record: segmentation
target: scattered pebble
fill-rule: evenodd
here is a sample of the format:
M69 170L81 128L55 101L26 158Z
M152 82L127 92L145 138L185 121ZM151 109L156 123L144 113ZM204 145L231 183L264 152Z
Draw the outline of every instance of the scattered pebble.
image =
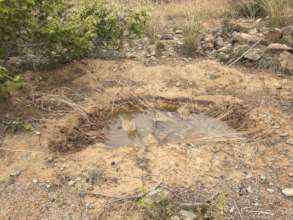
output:
M288 175L289 177L293 177L293 173L289 173Z
M288 137L290 135L286 132L282 133L281 132L280 137Z
M247 192L249 193L253 193L252 187L250 186L247 187Z
M71 180L68 182L68 186L73 186L77 183L75 181Z
M86 196L86 192L83 192L83 191L79 193L79 195L82 199L83 198Z
M266 190L270 193L274 193L274 189L269 188Z
M293 188L286 188L282 190L282 192L285 196L289 197L293 197Z
M288 139L286 143L289 145L293 145L293 139Z
M39 183L38 182L38 180L34 178L32 182L35 184Z

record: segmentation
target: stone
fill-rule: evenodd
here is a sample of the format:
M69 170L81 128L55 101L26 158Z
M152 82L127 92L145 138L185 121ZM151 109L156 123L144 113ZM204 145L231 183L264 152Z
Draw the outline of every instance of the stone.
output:
M290 177L293 177L293 172L291 172L287 175Z
M232 36L233 40L240 43L255 43L261 39L258 36L245 33L234 32Z
M282 192L285 196L289 197L293 197L293 188L286 188L282 190Z
M270 193L274 193L274 189L269 188L266 190Z
M217 37L215 43L217 47L223 47L224 45L224 39L221 37Z
M174 40L174 36L171 34L163 34L162 36L161 34L160 40Z
M172 199L171 193L169 191L162 189L158 188L160 189L157 189L149 193L146 197L146 199L148 199L155 203L158 203L156 204L163 202L163 201L167 201Z
M263 51L260 49L255 48L257 49L252 49L246 54L245 54L244 58L249 60L252 61L257 61L262 58L263 54Z
M284 36L289 36L293 37L293 25L284 27L281 29L283 37Z
M86 192L82 191L80 193L79 191L79 195L82 199L83 198L86 196Z
M73 186L77 183L75 181L71 180L68 182L68 186Z
M267 31L269 32L264 33L264 39L269 42L276 42L280 41L280 40L282 37L282 31L280 29L276 28L274 29Z
M250 186L247 187L247 192L251 194L252 193L253 193L252 187Z
M282 133L281 132L280 137L288 137L290 135L286 132Z
M194 212L185 210L180 210L179 213L181 217L182 220L196 220L197 218L197 216Z
M18 171L14 171L10 173L10 177L16 177L20 176L20 175L22 172L22 170L16 170Z
M180 35L183 34L183 30L176 30L175 33L176 34Z
M267 48L266 49L266 50L271 51L292 51L293 49L293 48L290 47L284 44L276 43L273 43L269 44Z
M38 182L38 180L34 178L32 182L35 184L39 183Z
M293 139L287 139L287 142L285 142L289 145L293 145Z
M281 67L284 72L285 73L289 74L293 74L293 55L290 53L286 51L285 51L281 53L279 57L279 62Z

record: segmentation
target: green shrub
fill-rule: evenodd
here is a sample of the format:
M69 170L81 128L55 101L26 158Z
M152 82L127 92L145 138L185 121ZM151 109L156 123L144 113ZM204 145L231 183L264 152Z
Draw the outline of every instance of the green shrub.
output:
M139 11L119 7L110 7L96 0L90 1L82 1L73 7L68 7L63 0L0 0L0 58L4 59L10 56L21 56L28 55L25 53L30 53L35 56L48 58L53 61L67 61L87 56L98 46L110 47L119 45L126 31L130 34L137 35L143 32L147 17L147 13L143 10Z

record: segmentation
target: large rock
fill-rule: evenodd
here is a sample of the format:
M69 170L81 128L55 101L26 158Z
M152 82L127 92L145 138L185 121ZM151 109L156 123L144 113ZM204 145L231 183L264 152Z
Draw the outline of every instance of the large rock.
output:
M288 74L293 74L293 55L290 53L286 51L285 51L280 54L279 59L280 65L283 71Z
M293 51L293 48L286 45L287 44L272 43L267 47L268 52L269 51Z
M279 42L281 40L282 36L282 31L280 29L276 28L274 29L272 29L268 31L265 33L264 34L264 39L269 42Z
M257 49L250 49L252 50L248 51L247 55L246 53L244 57L245 58L248 60L253 61L257 61L262 58L262 57L264 53L261 49L255 48Z
M282 192L285 196L289 197L293 197L293 188L286 188L282 190Z
M283 37L284 36L289 36L293 37L293 24L292 26L288 26L284 27L281 29Z
M255 43L261 39L258 36L245 33L234 32L232 36L233 40L240 43Z

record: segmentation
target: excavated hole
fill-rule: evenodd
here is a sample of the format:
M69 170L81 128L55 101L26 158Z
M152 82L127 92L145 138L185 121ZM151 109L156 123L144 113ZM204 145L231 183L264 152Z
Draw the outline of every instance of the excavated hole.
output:
M151 144L183 143L194 144L209 141L225 141L242 139L244 137L240 131L244 131L253 124L247 117L248 109L240 103L225 103L218 105L214 102L206 100L200 100L184 98L178 98L170 99L162 97L144 96L117 100L105 108L97 109L90 113L88 119L80 118L76 125L69 127L65 127L60 130L60 136L49 142L49 146L51 150L65 153L78 151L87 146L96 143L105 143L108 147L133 146L143 146Z

